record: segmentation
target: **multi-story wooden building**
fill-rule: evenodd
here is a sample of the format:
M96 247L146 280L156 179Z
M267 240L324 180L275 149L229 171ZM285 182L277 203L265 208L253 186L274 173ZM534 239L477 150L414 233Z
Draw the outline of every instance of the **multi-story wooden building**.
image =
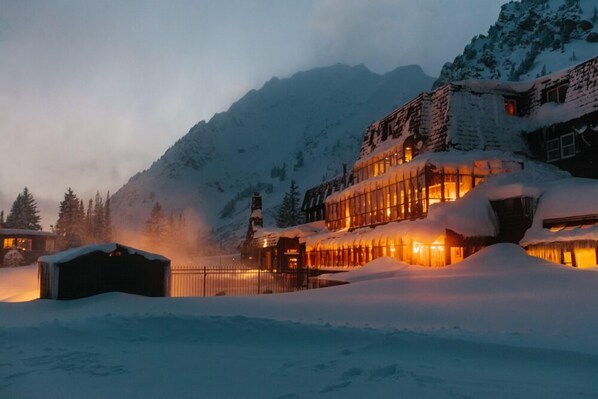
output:
M527 159L533 159L553 164L577 176L598 178L598 56L570 69L527 82L466 81L447 84L431 92L423 93L370 126L365 132L359 156L349 174L342 177L343 186L335 191L330 183L307 191L303 206L309 222L324 218L329 232L301 239L305 243L304 264L314 267L361 265L379 256L390 255L415 264L442 266L459 260L486 244L500 239L517 240L523 236L524 229L531 226L535 198L519 197L490 202L503 225L507 223L523 231L495 231L485 237L465 237L457 231L446 230L429 237L413 227L425 224L406 222L425 218L433 204L456 201L492 175L522 170Z

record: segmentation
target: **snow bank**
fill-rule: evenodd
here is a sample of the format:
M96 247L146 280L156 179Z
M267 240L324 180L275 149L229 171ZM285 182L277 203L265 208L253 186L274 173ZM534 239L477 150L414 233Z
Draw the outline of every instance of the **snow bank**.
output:
M411 397L452 397L457 390L463 397L552 397L591 396L596 394L595 376L598 365L598 272L556 265L528 255L514 244L499 244L485 249L459 263L440 269L409 266L389 258L381 258L341 276L352 284L287 294L240 297L183 298L152 298L112 293L71 301L34 301L22 303L0 303L0 351L5 367L0 364L0 396L27 398L81 397L92 392L99 397L285 397L308 398L324 394L328 397L395 397L397 389ZM10 274L25 270L35 279L34 267L1 270Z
M350 271L342 273L325 274L320 277L325 279L341 281L353 283L372 280L395 277L398 271L407 268L423 268L423 266L413 266L390 257L380 257L359 268L356 268Z

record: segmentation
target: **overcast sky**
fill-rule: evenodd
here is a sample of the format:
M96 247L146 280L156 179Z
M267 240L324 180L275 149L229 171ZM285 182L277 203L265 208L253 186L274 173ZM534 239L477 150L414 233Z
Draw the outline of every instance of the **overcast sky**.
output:
M372 0L148 1L91 1L83 0L59 1L0 0L0 208L7 214L18 193L27 185L38 201L45 229L56 222L58 204L69 186L86 201L98 190L115 192L135 173L147 168L196 123L226 109L250 89L260 87L273 76L284 78L298 71L337 63L364 64L373 71L383 73L402 65L419 64L430 75L437 76L443 63L452 60L475 35L486 32L497 17L502 0Z

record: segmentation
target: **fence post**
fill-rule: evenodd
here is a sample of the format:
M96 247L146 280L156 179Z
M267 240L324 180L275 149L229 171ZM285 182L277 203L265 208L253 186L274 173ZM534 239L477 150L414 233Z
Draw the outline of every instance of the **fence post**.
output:
M206 287L207 273L207 269L205 265L204 267L203 284L203 295L205 298L206 294Z
M258 266L258 287L257 294L259 295L261 292L261 266Z

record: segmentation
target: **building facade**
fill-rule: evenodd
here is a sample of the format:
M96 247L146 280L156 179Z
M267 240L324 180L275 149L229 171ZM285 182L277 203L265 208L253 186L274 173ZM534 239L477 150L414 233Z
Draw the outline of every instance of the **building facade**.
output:
M497 230L476 237L466 236L449 229L433 229L435 234L425 234L424 223L410 223L426 218L432 205L461 200L467 193L493 175L521 171L528 159L552 164L576 176L598 178L598 56L569 69L528 82L465 81L447 84L431 92L423 93L376 122L366 129L358 158L350 171L341 178L344 184L335 186L328 183L307 190L303 206L309 221L325 220L327 232L301 238L303 262L309 267L333 267L362 265L380 256L392 256L411 264L445 266L459 260L486 245L499 240L515 242L530 224L536 199L525 197L502 198L487 205L494 215L501 214Z

